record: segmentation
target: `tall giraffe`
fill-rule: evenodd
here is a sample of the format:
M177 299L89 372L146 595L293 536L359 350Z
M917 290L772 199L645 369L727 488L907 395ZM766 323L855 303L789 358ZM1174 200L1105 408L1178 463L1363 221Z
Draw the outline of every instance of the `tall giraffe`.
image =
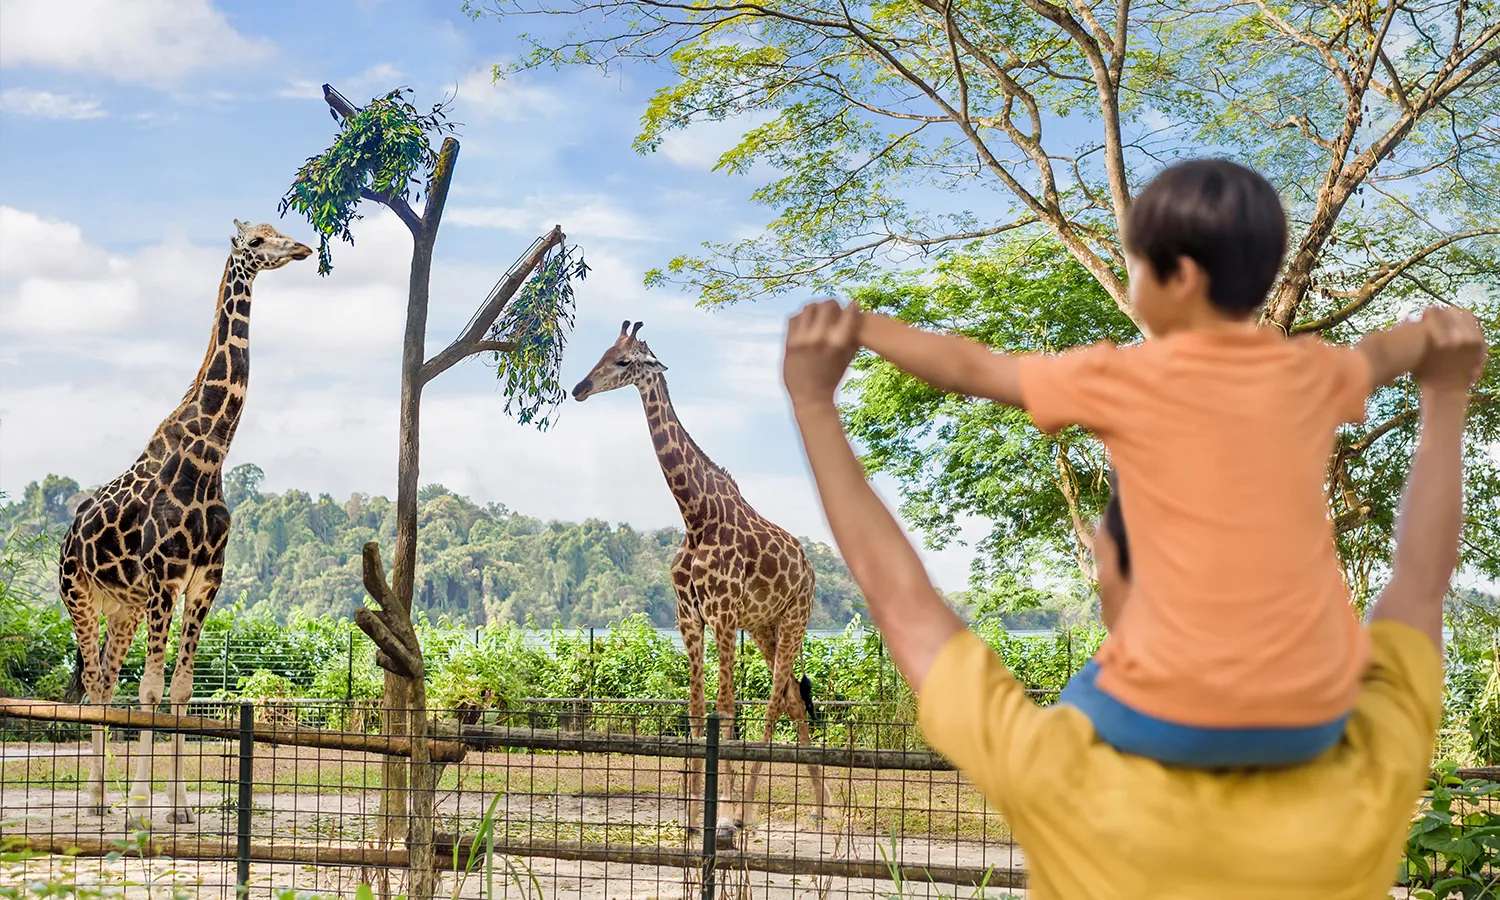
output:
M221 282L210 343L196 378L175 410L157 427L135 464L80 506L61 546L60 591L73 623L79 651L75 684L93 705L111 702L122 662L142 618L148 620L147 653L139 698L142 709L153 712L161 701L168 634L176 596L184 596L181 636L169 698L173 711L181 713L192 692L193 663L204 620L220 586L230 517L222 495L222 467L242 411L248 379L248 341L252 283L257 273L308 257L312 250L264 224L255 226L235 220L236 231ZM149 822L152 732L143 730L128 803L130 821ZM182 735L175 735L171 760L172 824L193 822L180 772ZM94 812L105 814L104 768L105 728L94 727L90 780ZM99 652L100 614L106 619L105 645Z
M671 568L679 628L690 667L689 713L694 735L703 736L705 711L704 648L705 625L713 629L718 655L717 709L723 721L732 722L735 715L734 664L738 630L748 630L771 669L772 683L763 736L768 743L782 714L796 722L800 744L810 742L811 684L805 676L798 683L793 668L801 652L814 598L814 573L799 542L791 534L754 511L728 472L711 461L688 434L675 413L663 374L667 369L637 335L643 323L625 321L617 339L573 391L575 401L632 384L639 390L659 464L683 517L686 534ZM752 764L749 783L732 824L720 827L714 837L721 846L731 847L751 817L762 764ZM808 765L817 795L817 815L822 813L827 799L820 766ZM696 797L701 786L701 761L693 762L690 793ZM697 827L697 806L689 804L689 828ZM729 784L735 782L731 766L726 766Z

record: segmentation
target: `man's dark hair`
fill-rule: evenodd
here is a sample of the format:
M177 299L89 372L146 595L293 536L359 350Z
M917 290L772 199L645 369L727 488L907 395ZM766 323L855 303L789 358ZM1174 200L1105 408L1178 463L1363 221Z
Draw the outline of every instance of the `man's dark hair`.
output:
M1114 472L1109 472L1108 479L1111 491L1111 495L1105 508L1102 521L1106 532L1116 545L1119 568L1122 576L1126 578L1130 577L1130 551L1120 503L1118 482Z
M1123 238L1125 250L1149 262L1159 279L1173 275L1182 256L1192 259L1208 273L1210 301L1221 311L1233 317L1248 317L1265 301L1286 249L1287 229L1285 215L1276 191L1261 175L1242 165L1223 159L1198 159L1171 165L1151 180L1133 202L1125 222Z

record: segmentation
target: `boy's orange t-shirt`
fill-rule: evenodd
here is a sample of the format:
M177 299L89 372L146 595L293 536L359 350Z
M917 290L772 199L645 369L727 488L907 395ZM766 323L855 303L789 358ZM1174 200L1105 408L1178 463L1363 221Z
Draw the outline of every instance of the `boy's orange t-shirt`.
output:
M1328 461L1339 424L1362 421L1373 375L1363 354L1310 337L1287 339L1275 330L1248 327L1229 331L1188 331L1122 348L1103 343L1055 355L1033 354L1019 359L1022 401L1038 426L1048 433L1076 423L1099 435L1109 450L1118 479L1131 559L1131 587L1116 623L1097 655L1100 689L1142 713L1198 727L1295 727L1331 721L1351 710L1368 653L1367 638L1357 622L1338 563L1325 489Z

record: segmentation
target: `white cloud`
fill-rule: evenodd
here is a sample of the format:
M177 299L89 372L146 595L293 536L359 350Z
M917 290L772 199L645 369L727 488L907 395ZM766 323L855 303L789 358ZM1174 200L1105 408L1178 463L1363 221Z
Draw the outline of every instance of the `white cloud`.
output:
M230 68L262 60L272 53L270 42L240 34L208 0L74 0L62 6L53 0L5 0L0 12L5 25L0 28L0 67L33 67L96 74L120 81L162 85L175 83L192 72Z
M460 121L477 120L489 120L503 122L520 122L552 117L560 108L561 98L552 91L530 81L522 73L496 80L490 66L468 71L458 80L453 107L454 117Z
M632 241L652 241L661 239L661 235L649 222L603 195L591 194L563 195L531 195L517 205L458 206L445 211L444 222L463 226L489 228L525 233L540 233L560 223L570 238L587 238Z
M329 82L356 105L362 104L369 97L398 87L404 72L391 63L378 63L357 74ZM322 82L308 79L292 79L284 87L277 91L277 95L284 98L323 101Z
M129 279L113 278L98 280L67 280L30 278L21 282L14 294L6 292L0 307L4 314L0 329L25 334L59 334L112 332L129 323L140 309L139 289Z
M47 219L10 206L0 206L0 279L34 276L74 276L99 273L108 265L107 254L86 242L79 227L70 223Z
M25 88L8 88L0 91L0 113L24 117L65 120L85 120L102 118L107 115L98 99Z

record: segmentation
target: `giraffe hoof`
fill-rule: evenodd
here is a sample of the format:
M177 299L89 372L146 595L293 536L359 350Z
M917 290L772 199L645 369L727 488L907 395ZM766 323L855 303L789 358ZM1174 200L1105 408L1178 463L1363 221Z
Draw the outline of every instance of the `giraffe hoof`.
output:
M193 824L194 818L190 810L184 807L173 810L168 817L168 821L173 824Z
M715 845L717 850L731 850L736 849L739 831L735 826L726 824L718 827L715 833Z

